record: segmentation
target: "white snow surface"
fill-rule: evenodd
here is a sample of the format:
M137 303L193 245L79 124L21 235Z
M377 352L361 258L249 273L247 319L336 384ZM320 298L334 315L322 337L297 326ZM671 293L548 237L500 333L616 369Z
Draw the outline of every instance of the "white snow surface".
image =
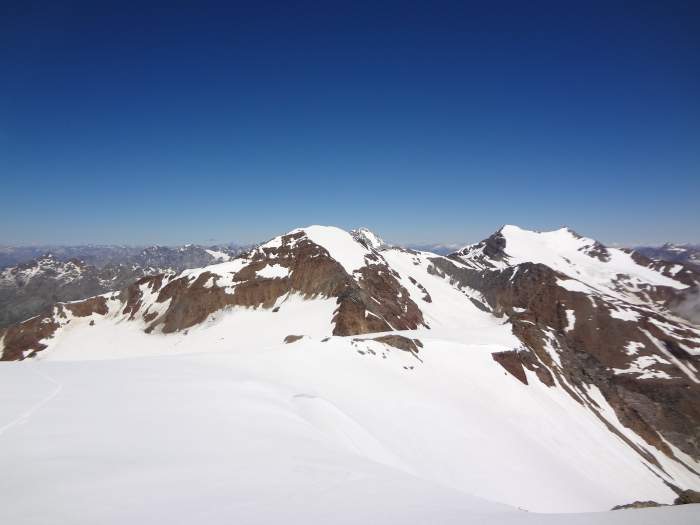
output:
M668 373L663 371L650 369L652 367L659 364L666 365L671 363L655 355L649 355L645 356L640 356L630 363L629 369L613 369L615 374L635 374L641 379L651 379L655 378L670 379L671 377Z
M222 262L228 261L232 258L231 257L230 255L224 252L210 249L205 249L206 252L215 259L216 259Z
M36 361L98 360L144 356L170 355L193 352L219 351L249 347L264 348L277 345L288 335L307 335L318 338L331 335L332 329L332 315L337 306L335 299L323 299L305 300L296 294L279 298L276 304L280 310L235 307L213 314L203 323L185 331L167 335L155 333L149 335L142 333L146 325L140 322L125 322L117 315L111 314L106 318L97 314L86 317L74 317L67 311L70 322L60 329L52 339L44 340L50 347L36 356ZM162 313L169 304L153 302L151 308L157 305ZM119 309L111 306L110 311Z
M430 343L423 356L424 364L407 371L404 367L418 362L408 353L387 349L388 358L358 353L347 338L306 338L293 344L107 361L82 361L10 363L0 366L0 522L5 523L187 523L204 520L220 523L357 523L363 521L394 523L625 523L653 523L652 517L690 524L700 509L662 513L624 512L591 515L539 515L516 510L516 506L535 511L603 510L622 502L651 498L669 502L673 497L620 441L613 438L590 414L567 395L536 382L526 387L494 366L488 349L451 343Z
M289 232L294 233L299 231L303 231L311 242L323 247L329 252L330 256L342 265L348 274L352 274L355 270L359 269L365 265L365 256L371 254L371 251L366 248L352 237L351 234L337 227L313 225Z
M667 286L675 288L683 288L687 286L663 275L659 272L637 264L627 252L613 248L606 248L610 256L610 261L603 261L586 254L583 250L594 245L595 240L584 237L578 237L568 228L547 232L534 232L511 225L506 225L501 231L506 240L506 251L510 257L511 265L526 262L540 263L573 277L580 275L585 282L599 283L605 285L619 274L623 274L638 278L650 284Z
M283 278L288 276L289 272L288 268L278 264L272 264L264 267L256 272L256 276L264 278Z
M558 279L557 282L558 285L570 291L578 292L583 293L589 294L592 290L588 286L581 282L577 280L573 279Z
M638 313L631 309L619 306L617 309L611 309L610 312L611 317L622 320L634 322L638 321L640 317Z

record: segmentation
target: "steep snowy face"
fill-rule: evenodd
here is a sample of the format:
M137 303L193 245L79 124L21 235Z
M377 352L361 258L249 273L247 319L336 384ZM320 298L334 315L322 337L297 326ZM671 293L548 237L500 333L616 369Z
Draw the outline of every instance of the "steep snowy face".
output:
M525 263L543 264L561 274L569 287L603 293L629 300L647 293L655 293L654 286L678 290L685 289L687 285L653 268L639 264L633 255L622 250L606 247L597 241L579 235L568 228L547 232L537 232L522 229L516 226L506 225L490 238L475 245L470 245L455 253L453 257L474 268L491 269L503 269Z
M385 247L386 243L378 236L367 228L361 227L350 232L354 239L362 244L368 248L372 249L379 250Z
M210 249L205 249L205 252L213 258L215 262L223 262L231 260L234 256L232 254L224 252L220 250Z
M371 246L368 247L359 242L349 233L337 227L315 225L289 232L292 234L302 232L308 240L328 251L329 255L343 266L346 272L351 275L356 271L363 267L367 264L366 257L372 255Z

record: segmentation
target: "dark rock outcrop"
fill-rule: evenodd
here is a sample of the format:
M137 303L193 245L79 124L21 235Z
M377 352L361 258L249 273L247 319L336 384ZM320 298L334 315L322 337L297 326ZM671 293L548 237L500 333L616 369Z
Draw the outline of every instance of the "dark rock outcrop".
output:
M692 490L682 490L674 502L675 505L690 504L696 504L700 503L700 492Z
M410 338L396 334L392 334L390 335L381 336L371 339L373 340L393 347L405 351L416 353L418 353L423 346L422 342L418 339Z
M654 501L648 500L646 501L636 501L632 503L614 506L611 510L639 509L644 508L651 508L656 507L667 506Z

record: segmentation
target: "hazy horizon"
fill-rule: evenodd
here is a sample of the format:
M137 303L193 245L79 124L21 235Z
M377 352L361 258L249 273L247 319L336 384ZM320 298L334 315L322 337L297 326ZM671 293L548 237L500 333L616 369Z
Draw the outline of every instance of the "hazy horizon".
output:
M25 248L76 247L85 246L98 247L121 246L133 248L143 248L155 246L170 247L179 247L187 245L210 246L246 246L262 243L277 236L282 235L296 228L302 228L309 225L300 225L274 234L246 241L208 239L197 241L188 240L181 242L166 243L162 242L133 243L123 242L48 242L26 243L6 243L0 242L0 248ZM462 241L425 240L411 241L399 241L387 238L380 231L369 228L386 242L392 245L412 247L451 247L456 249L464 246L482 241L499 229L501 225L481 237L472 239L466 239ZM700 243L692 241L676 241L662 240L658 242L634 242L628 243L604 241L573 228L575 232L598 240L611 247L659 246L668 243L673 244L696 245ZM539 231L548 231L571 226L564 225L554 228L546 229L522 228ZM348 231L364 226L360 226L344 228Z

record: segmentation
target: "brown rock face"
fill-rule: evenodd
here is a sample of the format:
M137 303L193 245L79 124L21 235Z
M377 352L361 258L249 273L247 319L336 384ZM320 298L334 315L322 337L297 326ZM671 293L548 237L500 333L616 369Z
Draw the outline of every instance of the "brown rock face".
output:
M37 316L22 323L15 325L9 327L0 332L0 339L4 344L4 350L0 358L0 360L5 361L21 360L31 356L47 347L47 345L40 342L45 339L51 338L60 325L50 317Z
M458 286L468 286L482 293L494 313L508 316L515 334L523 343L524 350L497 353L492 357L522 383L527 383L526 368L535 371L544 384L553 384L553 378L576 399L597 411L596 405L586 392L589 387L597 387L614 410L621 423L636 432L650 445L678 460L664 439L695 459L700 459L700 385L680 367L700 369L699 359L682 348L697 347L697 335L689 328L655 310L611 300L605 297L574 292L557 285L558 274L546 266L527 263L500 271L475 271L442 258L433 260L433 272L452 280ZM626 320L613 314L620 308L635 314L637 321ZM654 363L637 373L632 372L640 359L645 363ZM572 313L575 320L574 326L569 326L568 312ZM648 459L648 454L633 447Z
M334 335L354 335L384 331L414 329L423 324L423 318L422 313L409 294L400 284L391 269L385 264L374 264L361 269L358 284L352 283L339 297L339 307L334 318L335 326Z
M106 315L108 312L107 302L105 296L98 296L74 303L67 303L63 306L70 311L75 317L86 317L96 313L102 315Z
M492 358L502 366L507 371L522 383L527 385L528 383L522 361L520 360L516 351L506 351L502 352L497 352L492 354Z
M337 263L324 248L311 242L300 233L282 236L281 246L274 248L260 248L247 255L251 262L231 276L235 284L232 291L219 286L220 275L204 271L192 283L185 277L175 279L162 288L157 300L160 303L170 300L167 312L153 324L163 324L163 332L167 333L188 328L202 322L212 313L230 306L240 306L271 309L281 297L294 293L306 298L321 297L337 297L338 308L334 317L334 335L352 335L394 329L416 328L422 321L422 314L385 263L377 257L376 264L362 268L356 281ZM287 269L289 275L279 278L260 278L257 272L270 265L277 265Z
M333 335L345 336L376 332L388 331L392 329L385 320L373 314L368 308L365 295L358 289L350 289L338 297L339 306L335 313L333 320L335 326L333 330Z
M98 296L83 301L71 303L59 304L44 314L12 326L0 331L0 340L5 345L0 360L7 361L22 360L33 356L48 347L43 341L52 338L67 318L65 310L69 311L75 317L86 317L93 314L106 315L108 311L105 297Z
M614 506L611 510L637 509L642 508L650 508L655 507L666 506L654 501L648 500L646 501L636 501L632 503Z
M205 285L213 275L208 272L204 272L190 284L188 277L182 277L171 281L162 288L157 298L157 303L171 301L164 315L158 318L149 326L150 331L158 325L162 325L163 334L186 329L202 322L211 314L233 303L233 298L227 295L224 289L215 286L207 287Z
M678 496L674 502L675 505L690 504L696 504L700 503L700 492L692 490L685 490L680 492Z
M610 260L610 254L606 247L597 241L595 241L592 245L583 250L586 254L601 261L606 262Z
M154 277L143 277L120 292L119 299L124 305L122 312L123 315L128 315L130 320L134 319L141 306L141 299L143 295L140 286L143 284L149 284L153 281Z
M528 384L527 376L525 372L526 369L535 373L541 382L550 387L555 385L553 376L547 367L542 364L532 353L524 349L516 350L492 353L492 358L502 366L508 372L521 382L526 385Z

